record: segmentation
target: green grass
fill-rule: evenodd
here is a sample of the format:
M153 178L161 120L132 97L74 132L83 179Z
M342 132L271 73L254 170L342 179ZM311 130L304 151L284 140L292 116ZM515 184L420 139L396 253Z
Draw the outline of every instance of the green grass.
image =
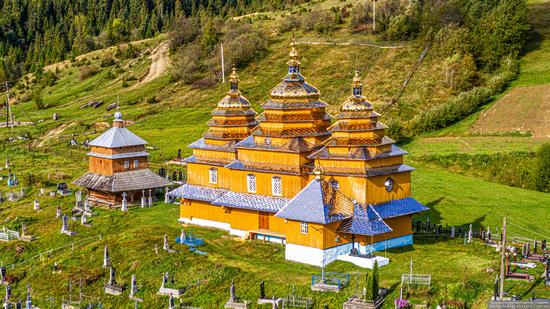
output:
M82 276L84 295L103 297L103 305L112 308L126 308L132 305L126 297L103 296L101 291L107 272L101 268L103 245L109 245L111 258L117 269L119 283L127 285L132 274L136 274L141 288L139 294L146 299L142 307L157 308L166 306L167 298L155 295L163 273L169 271L173 273L177 285L185 286L201 282L199 286L191 288L182 299L189 304L206 308L220 308L227 298L230 281L234 279L237 286L237 294L244 299L256 300L259 281L265 280L268 295L282 296L291 292L293 286L298 293L315 299L318 307L327 303L332 308L339 306L354 291L356 271L362 272L360 288L365 271L347 263L335 262L326 270L351 273L352 284L340 294L315 293L308 290L310 276L319 272L318 268L285 261L283 247L279 245L231 240L223 231L195 227L191 228L194 234L207 240L207 245L201 249L209 254L205 256L197 255L174 243L174 237L180 233L177 206L160 204L152 208L134 209L126 214L116 211L97 210L99 215L92 217L92 229L71 221L69 226L79 234L72 238L59 234L60 221L54 218L56 205L62 206L64 212L69 212L74 197L40 198L42 210L34 213L31 202L37 192L33 190L30 197L18 202L1 204L2 224L14 228L20 227L16 222L27 221L29 232L40 238L32 243L13 242L0 244L0 260L5 264L23 261L36 254L81 239L100 234L103 238L84 245L58 252L7 271L18 280L13 289L16 297L23 297L26 283L31 283L36 304L45 307L48 296L59 298L68 296L66 286L69 276L77 283ZM473 222L477 226L497 228L504 214L508 217L510 224L509 234L534 237L518 227L525 227L537 233L547 233L545 216L550 210L550 195L517 189L421 167L413 174L413 195L432 209L421 217L429 217L433 223L465 226ZM391 308L391 300L399 295L399 274L408 271L409 259L413 259L415 272L433 274L433 288L429 295L421 291L410 295L416 303L426 302L430 297L432 303L442 298L457 299L465 285L480 285L480 293L475 296L476 308L482 308L489 296L495 273L485 273L486 268L498 269L498 258L493 249L480 244L464 245L462 239L440 239L417 237L415 246L377 253L391 258L390 266L381 268L382 286L393 289L385 308ZM167 232L170 241L180 252L169 255L161 250L156 255L154 247L162 248L162 237ZM507 286L512 293L521 294L530 288L529 284L509 282ZM538 285L534 287L539 296L550 296L548 289ZM61 265L62 272L53 274L51 268L55 261ZM17 247L21 253L15 253Z

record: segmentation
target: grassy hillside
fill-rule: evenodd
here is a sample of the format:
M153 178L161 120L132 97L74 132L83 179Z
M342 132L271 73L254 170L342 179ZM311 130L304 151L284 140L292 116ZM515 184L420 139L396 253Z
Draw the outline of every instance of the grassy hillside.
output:
M166 308L168 299L156 295L163 273L171 270L178 285L192 286L182 299L188 305L217 309L227 299L230 282L235 279L238 296L252 301L257 298L259 281L266 280L267 295L285 296L295 289L298 294L314 298L318 308L327 303L332 308L340 307L344 299L354 293L355 273L365 271L346 263L335 262L327 270L352 273L352 283L340 295L309 292L310 277L320 269L285 261L283 246L233 240L221 231L192 227L193 232L206 240L206 256L197 255L178 245L173 246L181 251L174 254L154 251L155 245L162 248L162 236L167 232L172 245L182 226L176 222L178 215L176 206L159 203L153 208L131 210L128 214L98 210L90 229L71 221L70 226L80 234L72 238L59 234L60 222L55 217L55 206L61 206L66 213L73 206L73 197L59 198L38 197L38 187L53 189L57 182L70 182L87 170L86 148L66 146L73 135L79 142L100 135L102 124L111 122L113 110L107 111L106 106L119 101L124 118L130 121L130 129L150 142L152 168L166 167L171 171L179 168L165 164L181 149L185 156L191 152L185 147L205 131L210 112L227 91L227 85L219 83L209 88L198 88L171 80L169 73L148 81L154 67L168 69L175 55L167 56L162 52L167 36L132 43L139 51L135 59L118 59L115 47L77 57L76 61L68 61L50 66L47 70L58 75L57 82L41 91L47 108L38 110L32 98L31 75L19 87L13 110L16 121L31 121L35 124L0 129L0 160L9 157L22 185L29 188L28 197L20 201L0 203L0 224L17 230L24 221L30 233L40 237L34 243L0 243L0 260L4 265L23 262L37 254L81 239L84 244L50 254L8 270L8 274L17 281L13 288L15 296L23 298L26 284L31 283L37 306L48 307L47 297L55 297L55 304L68 295L66 284L70 276L77 287L82 277L84 295L101 298L105 308L125 308L133 306L126 296L118 298L103 295L102 287L109 274L101 268L102 247L109 244L112 260L118 271L119 282L128 285L132 274L136 274L141 288L139 296L146 298L142 308ZM459 155L505 155L517 152L528 154L535 153L548 138L508 131L498 134L478 133L471 128L483 112L498 102L499 96L462 121L442 130L421 136L403 145L410 153L407 161L419 169L413 173L413 196L431 208L421 218L430 218L431 223L496 229L505 215L510 220L510 235L534 238L549 237L550 194L483 181L484 176L422 158L432 155L444 158ZM360 69L365 79L365 93L380 111L395 96L424 48L420 41L388 42L369 34L351 34L344 24L328 35L297 32L305 77L321 91L323 99L331 105L330 112L334 112L349 94L349 86L354 69ZM415 237L415 246L377 254L390 256L391 264L381 269L382 286L392 290L386 308L392 308L391 301L399 295L399 280L401 273L408 271L409 261L413 258L415 272L433 274L433 289L411 294L414 302L435 304L444 299L466 301L472 308L483 308L490 297L499 258L494 250L479 243L464 245L462 239L440 239L429 237ZM406 119L455 97L444 83L444 58L430 50L397 104L384 111L385 120L392 116ZM241 90L259 112L270 91L285 74L290 33L269 35L269 46L266 56L238 70ZM510 89L550 83L546 76L547 36L545 31L544 35L520 61L521 73ZM536 295L550 297L550 290L537 282L508 282L507 291L525 298L535 291ZM531 1L531 11L538 30L546 23L548 0ZM273 29L283 12L265 12L246 17ZM314 45L329 39L344 42L372 42L376 45L398 47L384 48L362 45ZM327 1L301 5L306 8L342 6L352 1ZM90 66L100 67L99 73L80 81L81 69ZM93 99L106 102L96 109L82 106ZM99 66L110 53L117 63L106 67ZM41 200L42 210L36 213L32 210L32 199ZM54 261L60 265L62 272L51 272ZM0 190L7 193L10 189L2 180ZM55 112L61 117L57 122L51 119ZM30 186L29 173L35 178ZM102 234L102 241L92 237ZM531 273L539 275L540 267Z

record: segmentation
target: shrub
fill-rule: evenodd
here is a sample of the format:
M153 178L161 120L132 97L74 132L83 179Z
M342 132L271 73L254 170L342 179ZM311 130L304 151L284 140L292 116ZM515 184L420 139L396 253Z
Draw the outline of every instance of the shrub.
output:
M197 72L200 68L200 57L201 51L200 47L196 44L189 44L178 49L176 56L173 67L172 76L177 80L181 80L185 83L190 83L195 80L195 76Z
M116 62L114 59L112 54L111 53L107 53L100 63L100 66L103 67L109 67L115 64Z
M232 38L224 43L224 49L226 52L227 66L234 65L240 67L244 66L262 54L267 48L268 39L264 32L255 28L248 24L244 24L232 27L226 32L225 37Z
M171 42L171 47L174 48L193 42L198 36L200 32L199 23L195 18L188 18L182 15L176 22L174 28L170 33Z
M293 15L289 15L282 19L278 26L278 30L283 33L286 32L296 29L300 28L300 23L299 19L295 16Z
M80 74L79 78L81 81L86 79L99 73L101 70L98 66L94 65L85 65L87 66L82 66L79 68Z
M550 192L550 143L545 143L538 152L537 156L538 162L537 166L536 189L543 192Z
M304 31L315 31L319 33L327 33L335 29L337 25L337 22L334 14L328 11L324 10L316 10L311 12L305 17L301 19L301 26Z
M216 85L216 81L214 78L210 77L205 77L203 78L198 80L194 82L191 86L192 89L202 89L211 88L215 86Z

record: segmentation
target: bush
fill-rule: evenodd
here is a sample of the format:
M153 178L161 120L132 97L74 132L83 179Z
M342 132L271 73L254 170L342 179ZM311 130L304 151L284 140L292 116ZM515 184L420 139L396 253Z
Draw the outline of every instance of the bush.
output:
M193 18L188 18L182 15L176 22L174 28L170 33L170 37L171 39L170 43L172 48L176 48L192 42L197 38L200 32L200 28L197 19Z
M301 26L304 31L314 31L320 33L327 33L335 29L337 25L337 22L334 14L328 11L324 10L316 10L311 12L305 17L301 19Z
M471 88L473 84L477 72L474 59L472 55L468 53L466 54L457 53L446 58L444 62L445 72L445 83L450 86L454 93L457 93Z
M116 62L113 57L114 56L110 53L107 53L100 63L100 66L103 67L109 67L115 64Z
M537 174L536 181L535 185L537 190L544 192L550 192L550 143L545 143L547 144L543 144L537 155Z
M182 47L177 50L176 56L173 67L172 75L175 80L181 80L185 83L190 83L194 81L196 77L195 76L200 68L200 57L201 51L200 47L196 44L189 44Z
M225 34L225 37L232 38L224 42L224 46L227 70L230 65L235 65L239 67L242 67L254 60L267 50L268 39L264 32L247 24L231 26ZM217 56L216 60L220 58Z
M293 15L289 15L282 19L278 26L278 30L282 33L290 31L295 29L299 29L300 27L300 23L299 19L295 16Z
M81 81L86 79L99 73L101 70L98 66L94 65L85 65L87 66L82 66L79 68L80 74L79 78Z
M216 80L213 78L209 77L205 77L203 78L198 80L194 82L191 86L192 89L205 89L214 87L216 84Z

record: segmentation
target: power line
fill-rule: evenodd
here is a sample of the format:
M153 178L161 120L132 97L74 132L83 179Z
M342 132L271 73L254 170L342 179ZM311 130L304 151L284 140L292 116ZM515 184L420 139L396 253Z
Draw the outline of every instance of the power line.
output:
M508 224L524 230L532 233L546 239L550 239L550 237L536 232L532 230L526 228L515 224L514 223L510 223Z

